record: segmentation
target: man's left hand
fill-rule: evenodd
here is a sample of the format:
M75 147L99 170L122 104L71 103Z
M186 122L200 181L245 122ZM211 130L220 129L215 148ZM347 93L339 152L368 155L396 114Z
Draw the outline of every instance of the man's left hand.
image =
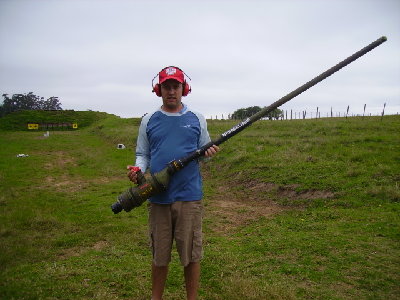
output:
M205 153L205 157L209 157L207 158L214 156L219 150L220 152L220 148L218 146L214 145L213 146L207 149Z

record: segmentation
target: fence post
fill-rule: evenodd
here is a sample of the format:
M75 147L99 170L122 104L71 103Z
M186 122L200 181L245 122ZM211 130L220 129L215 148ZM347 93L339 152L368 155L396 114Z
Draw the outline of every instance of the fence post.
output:
M381 117L381 122L383 119L384 113L386 105L386 103L384 103L384 105Z

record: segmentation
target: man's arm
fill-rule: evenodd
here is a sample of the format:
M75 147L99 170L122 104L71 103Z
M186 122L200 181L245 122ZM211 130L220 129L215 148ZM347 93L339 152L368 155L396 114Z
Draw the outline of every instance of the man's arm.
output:
M148 169L150 162L150 150L149 143L146 131L147 125L149 119L148 115L143 118L140 126L137 140L136 153L136 161L135 166L139 167L143 173ZM137 183L137 176L136 171L132 170L132 166L127 166L128 171L129 170L127 175L132 182Z
M146 130L147 130L147 125L150 118L150 116L146 115L142 120L140 125L139 130L137 141L136 152L136 166L140 167L142 171L142 172L146 172L147 168L149 167L150 159L150 148Z

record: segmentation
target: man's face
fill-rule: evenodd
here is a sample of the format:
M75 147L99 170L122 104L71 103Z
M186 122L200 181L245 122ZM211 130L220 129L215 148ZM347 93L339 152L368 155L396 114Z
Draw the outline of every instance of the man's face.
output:
M183 87L181 83L173 79L168 79L161 84L161 94L163 101L163 109L169 112L178 112L181 110L182 106L181 104L182 92Z

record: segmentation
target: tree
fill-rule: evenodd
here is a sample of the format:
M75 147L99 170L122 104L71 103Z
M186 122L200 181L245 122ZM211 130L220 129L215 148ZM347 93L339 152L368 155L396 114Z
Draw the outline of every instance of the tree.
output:
M260 111L262 109L258 106L253 106L251 107L238 109L231 115L231 119L244 119L249 117Z
M262 110L262 108L258 106L252 106L254 107L242 108L237 110L232 114L231 119L244 119L249 117L257 113ZM271 120L274 119L278 119L283 116L283 111L279 109L274 109L272 112L268 113L265 117Z
M283 111L277 108L278 109L275 109L266 115L266 117L270 120L275 119L277 120L283 116Z
M59 101L58 97L55 97L53 96L44 101L43 105L41 109L44 110L62 110L60 101Z
M61 102L59 101L58 97L52 96L46 100L42 97L37 96L31 92L27 94L13 94L12 98L9 97L8 94L3 94L3 103L0 107L0 116L3 116L9 113L20 110L62 110L61 106Z
M3 116L14 111L14 107L15 107L13 100L7 95L9 94L4 94L2 95L3 97L2 112L2 116Z
M3 99L3 103L1 103L0 108L0 117L2 117L6 114L5 110L4 101L8 99L8 94L3 94L2 96L4 100Z

